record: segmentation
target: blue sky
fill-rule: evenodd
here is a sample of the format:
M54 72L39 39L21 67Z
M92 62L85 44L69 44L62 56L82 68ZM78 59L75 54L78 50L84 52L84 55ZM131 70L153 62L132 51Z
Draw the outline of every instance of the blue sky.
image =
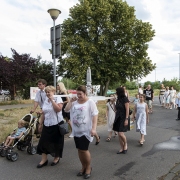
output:
M62 1L58 0L18 0L1 0L0 13L1 18L0 23L1 30L0 37L0 52L5 56L11 57L11 52L10 48L14 48L18 53L29 53L33 57L37 57L37 55L41 55L44 60L52 61L52 58L48 51L51 47L50 40L50 29L53 25L53 22L50 16L47 12L48 9L53 8L57 8L62 12L56 21L56 25L62 23L64 19L68 18L69 9L76 4L79 0L66 0ZM148 53L151 60L158 65L157 66L156 70L141 80L141 82L158 80L162 82L163 78L169 80L175 77L179 78L179 63L180 43L180 13L179 9L180 5L180 0L127 0L128 5L135 7L137 18L151 23L156 32L156 35L149 45Z

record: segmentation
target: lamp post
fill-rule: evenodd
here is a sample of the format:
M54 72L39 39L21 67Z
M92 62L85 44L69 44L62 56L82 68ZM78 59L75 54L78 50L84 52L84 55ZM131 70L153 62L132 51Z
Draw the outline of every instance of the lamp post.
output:
M54 87L56 87L56 61L55 57L56 59L55 54L55 21L61 12L60 10L56 9L49 9L48 12L53 20L53 62L54 66L53 71L54 83Z

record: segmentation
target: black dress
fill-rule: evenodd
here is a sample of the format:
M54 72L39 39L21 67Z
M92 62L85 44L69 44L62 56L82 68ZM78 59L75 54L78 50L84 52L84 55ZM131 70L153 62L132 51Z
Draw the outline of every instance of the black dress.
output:
M128 126L124 126L124 123L126 118L126 114L125 103L129 103L129 99L128 101L127 97L124 97L120 99L117 99L116 106L116 113L115 120L113 126L113 130L117 132L127 132L125 131L130 130L130 118L127 119L129 119L128 122Z
M65 112L64 109L67 103L64 103L62 109L62 114L64 119L66 119L70 120L70 112ZM66 97L61 97L63 101L63 102L67 100ZM65 93L61 93L58 95L65 95Z

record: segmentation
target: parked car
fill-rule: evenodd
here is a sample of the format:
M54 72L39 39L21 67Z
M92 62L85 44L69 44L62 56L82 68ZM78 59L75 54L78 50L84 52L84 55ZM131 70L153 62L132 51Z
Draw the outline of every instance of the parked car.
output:
M10 91L8 90L0 90L0 95L5 94L6 95L10 94Z
M107 95L115 94L115 92L111 90L108 90L107 93Z

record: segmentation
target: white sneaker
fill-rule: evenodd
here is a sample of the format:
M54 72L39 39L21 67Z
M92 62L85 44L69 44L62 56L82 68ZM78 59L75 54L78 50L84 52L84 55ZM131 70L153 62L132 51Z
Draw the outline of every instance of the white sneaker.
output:
M170 109L172 110L172 106Z

